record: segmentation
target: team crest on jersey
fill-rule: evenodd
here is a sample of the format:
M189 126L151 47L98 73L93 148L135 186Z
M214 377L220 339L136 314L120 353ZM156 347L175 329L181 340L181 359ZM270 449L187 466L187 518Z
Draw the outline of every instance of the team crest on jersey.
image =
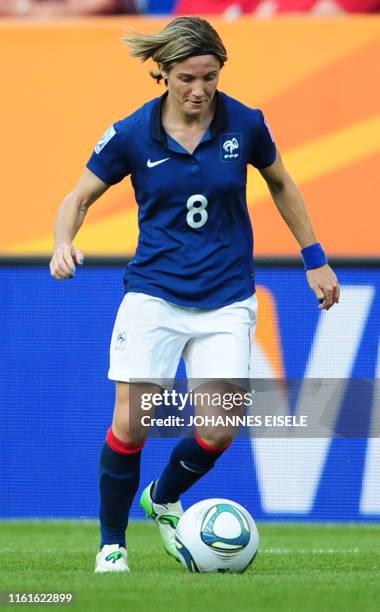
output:
M115 136L116 132L113 126L111 126L103 135L95 147L95 151L98 155L99 154L106 144Z
M237 133L231 134L221 134L221 155L222 161L235 161L240 158L241 150L241 134Z

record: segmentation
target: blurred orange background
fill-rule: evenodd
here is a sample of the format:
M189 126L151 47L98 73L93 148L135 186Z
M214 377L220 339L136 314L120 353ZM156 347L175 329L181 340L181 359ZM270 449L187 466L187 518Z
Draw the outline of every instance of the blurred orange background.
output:
M225 42L230 58L222 72L220 89L253 107L262 107L270 123L286 165L305 196L318 237L330 255L379 256L380 141L380 17L361 17L327 20L283 18L261 23L248 18L233 22L211 19ZM117 17L33 23L4 20L0 21L2 92L1 100L3 116L1 158L2 222L0 226L0 254L49 254L53 247L53 224L59 202L75 185L96 142L111 123L125 116L149 99L162 94L165 86L158 86L148 75L149 67L129 57L127 48L120 41L127 27L149 33L161 29L169 20ZM75 241L86 254L133 254L137 238L137 212L130 180L126 180L108 191L91 209ZM248 200L255 233L255 250L257 255L292 255L298 253L298 246L276 210L257 171L249 169Z

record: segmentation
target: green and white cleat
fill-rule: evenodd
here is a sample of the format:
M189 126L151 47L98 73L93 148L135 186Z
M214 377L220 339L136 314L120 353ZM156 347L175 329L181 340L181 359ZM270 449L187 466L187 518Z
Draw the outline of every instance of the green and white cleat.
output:
M152 481L144 490L140 499L140 505L148 517L152 519L157 523L164 546L167 553L179 561L179 559L175 543L175 537L176 527L180 518L184 512L180 501L173 503L161 504L155 503L152 499L151 494L155 481Z
M104 545L97 555L95 565L95 573L122 572L129 572L127 554L127 550L117 544L113 545Z

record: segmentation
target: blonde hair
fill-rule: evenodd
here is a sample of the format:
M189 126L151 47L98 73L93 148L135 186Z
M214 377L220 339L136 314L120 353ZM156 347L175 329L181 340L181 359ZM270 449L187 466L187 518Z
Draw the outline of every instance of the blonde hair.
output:
M122 39L131 49L130 55L134 57L140 57L143 63L151 57L155 63L162 64L163 69L167 72L177 63L193 55L210 54L215 56L219 60L221 68L227 60L227 52L219 35L209 22L199 17L190 17L186 16L173 19L161 32L151 35L146 35L133 32L133 36L127 36ZM161 72L157 71L150 71L150 75L158 82L163 78Z

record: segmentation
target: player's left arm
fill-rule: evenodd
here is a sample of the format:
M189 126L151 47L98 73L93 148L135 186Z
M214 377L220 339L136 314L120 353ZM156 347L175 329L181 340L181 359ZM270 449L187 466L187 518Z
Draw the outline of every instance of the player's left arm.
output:
M317 246L313 247L317 242L310 218L306 209L302 194L284 166L279 151L273 164L265 168L261 168L260 172L267 184L273 199L281 215L302 249L306 249L303 253L305 259L305 254L313 256L316 250L316 263L318 259ZM306 270L307 279L310 287L320 302L320 309L329 310L334 304L339 302L340 290L336 275L327 263L325 264ZM311 247L308 251L307 247Z

